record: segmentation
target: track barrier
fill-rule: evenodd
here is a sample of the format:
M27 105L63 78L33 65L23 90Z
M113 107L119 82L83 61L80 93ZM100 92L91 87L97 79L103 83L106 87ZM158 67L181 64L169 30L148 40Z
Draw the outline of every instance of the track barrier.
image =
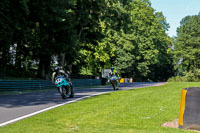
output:
M186 88L181 90L181 101L180 105L179 120L179 128L187 129L191 129L200 130L200 87L189 87L191 88Z
M49 80L0 80L0 91L20 91L27 90L44 89L55 88L56 86ZM102 83L101 79L72 79L71 81L74 87L87 86L97 86L102 84Z

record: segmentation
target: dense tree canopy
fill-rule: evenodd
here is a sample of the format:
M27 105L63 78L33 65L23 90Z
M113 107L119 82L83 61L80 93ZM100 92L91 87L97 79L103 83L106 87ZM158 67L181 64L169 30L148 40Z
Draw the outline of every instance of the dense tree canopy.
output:
M100 75L102 69L109 68L114 65L120 72L122 76L133 77L138 80L149 80L160 81L165 80L174 73L168 69L172 67L172 56L169 47L173 41L170 38L165 32L169 27L164 16L161 12L157 12L152 8L150 0L58 0L45 0L41 1L37 0L19 0L14 2L10 0L1 0L0 5L0 67L5 70L12 68L17 71L21 70L26 71L37 70L37 77L49 79L50 69L57 61L60 65L64 60L64 67L77 74L83 73L87 74Z
M177 37L175 38L175 42L174 61L176 65L175 68L177 70L177 74L180 75L192 76L192 78L196 79L200 79L200 36L200 14L192 16L187 16L181 20L183 21L180 22L180 26L177 30Z

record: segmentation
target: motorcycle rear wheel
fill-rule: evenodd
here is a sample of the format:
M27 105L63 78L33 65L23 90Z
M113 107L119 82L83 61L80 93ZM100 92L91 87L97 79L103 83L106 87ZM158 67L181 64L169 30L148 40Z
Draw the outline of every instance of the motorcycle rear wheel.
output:
M115 84L117 83L112 83L113 90L116 90L116 85Z

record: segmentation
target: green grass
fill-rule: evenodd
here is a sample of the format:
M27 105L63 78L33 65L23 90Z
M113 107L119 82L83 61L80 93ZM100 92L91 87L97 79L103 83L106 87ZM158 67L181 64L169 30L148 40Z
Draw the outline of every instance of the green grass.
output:
M29 118L20 121L0 128L0 133L160 133L195 132L193 131L163 127L159 126L165 122L173 120L178 118L180 105L181 92L181 88L194 87L200 86L200 83L192 83L181 82L177 83L169 83L165 85L157 87L150 87L130 90L124 91L117 91L99 96L97 96L80 101L60 107L51 110Z

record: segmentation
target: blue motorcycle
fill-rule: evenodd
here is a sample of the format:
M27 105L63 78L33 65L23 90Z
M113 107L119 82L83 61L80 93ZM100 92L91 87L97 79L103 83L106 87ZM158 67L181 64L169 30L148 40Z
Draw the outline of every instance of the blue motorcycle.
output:
M73 97L74 96L74 92L72 86L67 82L66 78L65 78L62 76L58 76L55 81L55 85L57 86L58 90L61 95L62 98L65 99L68 97Z

